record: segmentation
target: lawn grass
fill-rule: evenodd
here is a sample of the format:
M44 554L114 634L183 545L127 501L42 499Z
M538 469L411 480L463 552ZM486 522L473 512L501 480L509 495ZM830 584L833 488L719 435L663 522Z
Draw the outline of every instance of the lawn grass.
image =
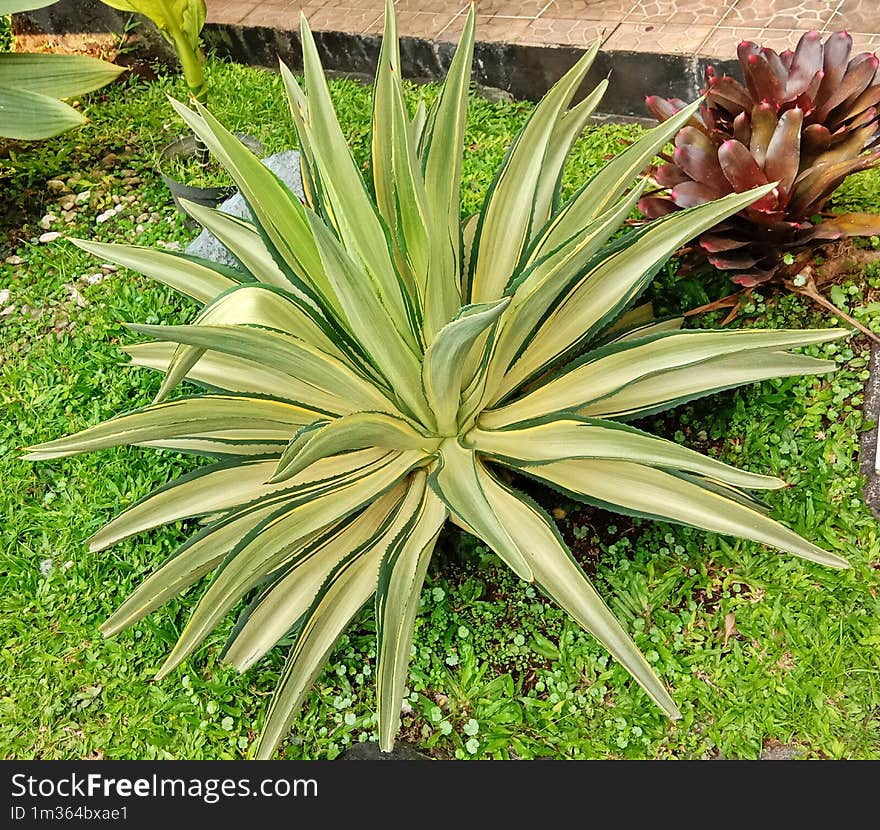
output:
M684 718L670 724L599 645L529 587L516 581L485 548L457 531L443 536L425 589L416 632L403 735L437 757L691 758L756 756L775 743L796 744L807 757L880 758L880 533L862 498L857 449L868 351L864 337L813 349L840 366L835 376L768 382L698 402L649 421L646 427L751 470L780 475L794 487L770 494L777 518L850 560L853 569L837 573L748 543L671 525L640 523L535 492L558 516L561 529L603 594L672 690ZM128 272L107 270L67 242L39 244L41 216L60 210L47 182L79 175L70 190L85 197L71 225L47 222L50 230L104 240L184 246L194 233L174 211L152 167L158 148L182 131L163 96L184 93L177 78L119 83L84 102L89 125L53 141L15 148L0 164L10 242L0 258L21 257L0 267L2 363L0 367L0 577L2 588L0 679L0 758L238 758L250 749L284 658L280 648L243 677L217 661L231 618L185 666L159 685L150 681L183 625L199 589L170 604L115 640L102 641L97 627L139 581L171 553L192 523L155 532L94 555L82 541L126 505L195 463L172 453L119 449L51 463L27 464L18 459L20 447L53 438L148 402L159 388L156 375L128 368L118 345L134 341L123 320L171 323L192 319L194 308L171 292ZM286 758L333 758L350 743L374 738L374 626L369 608L342 639L280 753ZM210 62L213 108L229 127L254 134L273 152L290 146L293 139L277 74ZM462 210L474 210L529 104L472 101ZM739 324L761 326L828 326L834 323L795 297L756 298ZM332 91L359 162L366 164L370 91L353 82L333 81ZM577 184L638 127L592 127L578 144L567 173L566 188ZM860 321L880 330L880 270L870 270L838 292ZM846 208L880 209L880 176L865 173L846 186ZM115 197L136 199L103 223ZM664 294L663 306L689 302L681 289Z

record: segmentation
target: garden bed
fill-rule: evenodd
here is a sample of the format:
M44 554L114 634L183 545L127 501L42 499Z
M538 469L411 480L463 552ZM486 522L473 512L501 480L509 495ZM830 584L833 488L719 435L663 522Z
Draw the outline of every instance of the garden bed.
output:
M444 535L422 599L401 736L434 757L755 757L784 743L811 757L876 757L880 736L877 648L880 643L880 534L862 495L858 453L869 352L866 337L811 350L839 363L836 375L773 381L709 398L648 421L648 428L750 470L779 475L794 487L770 494L775 517L853 563L851 571L833 572L747 542L668 525L643 523L570 504L543 490L531 490L553 513L581 563L674 693L684 719L670 724L606 652L532 588L518 582L486 549L458 531ZM232 621L209 638L209 645L160 685L150 682L188 615L194 594L173 602L115 640L102 641L97 626L184 537L179 528L161 530L95 555L83 541L117 511L195 463L175 454L126 448L40 466L19 461L19 448L57 437L153 399L159 376L127 367L119 345L137 340L123 322L172 323L192 320L195 309L176 295L128 272L105 267L55 234L183 248L194 234L176 212L153 167L159 147L183 131L163 96L185 94L176 81L123 81L82 103L90 125L39 145L6 145L0 156L5 205L0 260L0 363L2 513L0 550L5 608L0 624L3 641L0 756L27 758L228 758L247 753L283 661L281 648L242 677L216 660ZM375 739L373 683L375 643L372 616L365 612L343 640L311 693L281 755L290 758L333 758L352 742ZM253 133L272 153L291 146L293 137L278 75L214 62L209 65L214 110L229 128ZM530 104L472 100L462 212L473 211ZM735 326L834 326L834 321L795 296L754 296ZM880 268L870 264L840 273L833 297L866 325L880 331ZM565 184L573 188L639 130L634 125L591 127L574 151ZM333 81L333 97L359 162L367 163L371 92L355 82ZM681 311L709 299L698 282L674 282L674 264L660 279L659 311ZM880 173L853 176L836 199L841 209L880 210Z

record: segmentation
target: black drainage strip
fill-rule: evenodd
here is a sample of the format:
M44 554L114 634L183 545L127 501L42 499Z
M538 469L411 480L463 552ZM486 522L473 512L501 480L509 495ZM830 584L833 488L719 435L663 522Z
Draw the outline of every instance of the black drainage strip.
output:
M711 63L721 72L739 75L737 61L716 61L697 56L612 50L600 52L576 99L580 99L602 79L608 76L610 85L603 101L603 111L614 115L644 117L649 115L644 104L644 97L651 93L693 101L700 93L707 65ZM540 46L479 41L474 48L474 81L481 86L504 90L517 99L538 101L585 50L574 47ZM299 31L264 27L214 23L207 25L204 32L205 43L220 56L248 65L274 67L280 57L294 72L302 69ZM381 37L329 31L315 31L314 35L322 61L327 71L372 79L378 59ZM446 75L455 47L453 43L402 36L400 43L402 70L405 77L418 82L441 80Z

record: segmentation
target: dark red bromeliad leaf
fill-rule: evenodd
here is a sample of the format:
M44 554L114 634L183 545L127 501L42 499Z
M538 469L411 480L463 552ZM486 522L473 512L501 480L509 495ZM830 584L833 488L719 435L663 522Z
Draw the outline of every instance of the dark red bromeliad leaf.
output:
M739 192L777 181L777 188L741 213L703 235L688 251L699 251L716 268L732 271L734 281L749 287L771 278L786 254L822 240L880 234L880 215L847 214L814 224L815 219L839 185L852 173L880 165L880 59L871 53L852 54L852 39L845 31L832 34L823 42L819 32L806 32L795 48L781 53L746 40L736 49L744 81L706 69L706 99L700 111L676 136L673 154L647 172L661 189L641 199L638 207L647 218L659 218L673 211L693 207L732 192ZM662 122L685 106L681 100L648 96L647 107Z

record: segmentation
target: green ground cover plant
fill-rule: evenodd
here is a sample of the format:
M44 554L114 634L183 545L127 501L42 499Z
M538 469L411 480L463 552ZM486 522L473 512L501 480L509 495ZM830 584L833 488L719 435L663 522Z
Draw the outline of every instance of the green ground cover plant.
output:
M810 354L835 359L841 370L829 378L772 381L651 419L644 426L729 461L779 475L797 487L770 495L777 514L796 530L848 556L854 568L842 574L772 555L756 545L669 526L653 526L578 507L544 492L533 493L553 510L563 534L648 658L674 686L684 719L670 725L595 641L505 570L484 547L453 531L440 539L440 566L430 571L418 618L403 735L439 757L702 757L720 754L753 757L772 742L796 743L809 755L873 757L877 750L877 535L859 489L857 446L866 351L858 340L812 348ZM151 376L123 369L114 341L133 342L120 320L174 323L192 320L192 308L131 274L101 268L70 245L39 243L40 235L53 232L146 244L183 245L192 233L172 211L142 153L176 127L161 102L172 80L147 86L133 79L86 104L92 124L52 148L14 148L2 171L28 215L6 220L15 235L3 269L3 425L3 589L10 606L0 622L7 645L2 666L3 755L23 757L238 757L252 748L255 722L277 678L271 668L241 678L216 661L229 628L219 630L169 688L149 682L186 619L187 601L176 602L116 642L102 642L96 628L143 576L169 555L182 534L171 528L105 553L89 554L81 542L122 507L193 464L170 453L148 461L135 450L120 450L34 469L16 459L19 449L151 400L159 385ZM334 757L348 742L374 737L375 630L367 613L348 632L310 695L284 757ZM211 62L219 118L234 128L238 120L274 150L290 145L283 114L267 103L282 101L277 75ZM473 100L467 137L465 211L477 205L506 146L531 107ZM569 189L638 130L615 127L589 130L576 147L565 178ZM332 95L360 163L367 157L369 91L350 82L333 82ZM755 296L742 324L762 327L823 326L795 297L766 303ZM841 287L852 313L876 329L870 271L867 285ZM266 103L257 113L234 109L242 88ZM65 196L86 194L66 223L56 206ZM114 198L135 197L116 213ZM874 199L874 178L859 185ZM130 134L119 136L117 123L133 124ZM39 222L50 208L60 221Z

